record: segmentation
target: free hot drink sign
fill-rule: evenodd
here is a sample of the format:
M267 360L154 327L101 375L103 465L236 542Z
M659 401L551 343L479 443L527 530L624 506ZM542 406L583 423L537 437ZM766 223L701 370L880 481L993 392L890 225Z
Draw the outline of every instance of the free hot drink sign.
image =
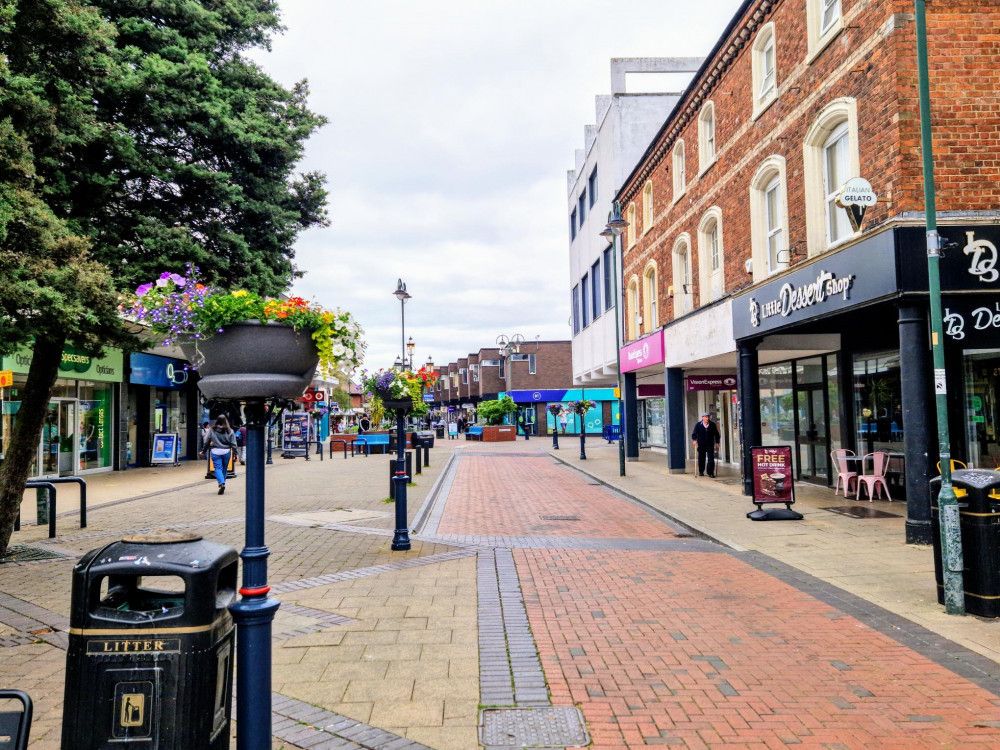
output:
M794 503L792 455L790 446L752 447L753 481L753 500L754 504L771 503Z

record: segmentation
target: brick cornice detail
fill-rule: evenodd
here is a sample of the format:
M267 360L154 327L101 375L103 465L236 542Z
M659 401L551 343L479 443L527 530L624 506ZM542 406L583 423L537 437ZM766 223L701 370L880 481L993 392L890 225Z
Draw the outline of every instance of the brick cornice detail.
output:
M757 28L761 26L781 0L760 0L754 7L746 12L743 23L732 31L727 44L721 46L713 65L702 73L699 84L696 88L689 88L684 100L680 102L670 115L669 126L661 135L655 149L632 176L631 180L621 194L620 202L625 205L631 201L670 151L682 131L698 113L703 103L720 83L723 75L732 65L744 47L748 44Z

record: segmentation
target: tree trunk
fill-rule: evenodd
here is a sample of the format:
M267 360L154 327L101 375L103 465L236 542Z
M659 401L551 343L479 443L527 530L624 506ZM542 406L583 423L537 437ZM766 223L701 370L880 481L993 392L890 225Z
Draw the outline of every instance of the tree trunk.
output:
M0 466L0 557L6 553L25 488L25 484L33 469L45 415L61 361L65 338L57 340L39 340L35 342L33 356L16 421L4 459Z

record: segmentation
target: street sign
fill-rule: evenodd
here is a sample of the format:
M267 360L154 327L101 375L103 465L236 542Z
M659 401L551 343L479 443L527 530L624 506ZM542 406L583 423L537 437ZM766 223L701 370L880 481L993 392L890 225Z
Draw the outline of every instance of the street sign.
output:
M435 397L433 393L425 393L427 394L423 394L423 401L426 403L431 403L434 401Z
M5 370L0 372L0 387L9 387L13 385L13 370Z

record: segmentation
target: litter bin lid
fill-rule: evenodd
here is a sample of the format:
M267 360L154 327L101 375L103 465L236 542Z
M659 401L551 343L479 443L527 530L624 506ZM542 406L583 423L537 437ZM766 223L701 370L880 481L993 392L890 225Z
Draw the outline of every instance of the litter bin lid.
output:
M199 541L204 537L188 532L171 529L159 529L146 532L142 532L123 537L122 541L127 543L140 544L165 544L191 542Z

